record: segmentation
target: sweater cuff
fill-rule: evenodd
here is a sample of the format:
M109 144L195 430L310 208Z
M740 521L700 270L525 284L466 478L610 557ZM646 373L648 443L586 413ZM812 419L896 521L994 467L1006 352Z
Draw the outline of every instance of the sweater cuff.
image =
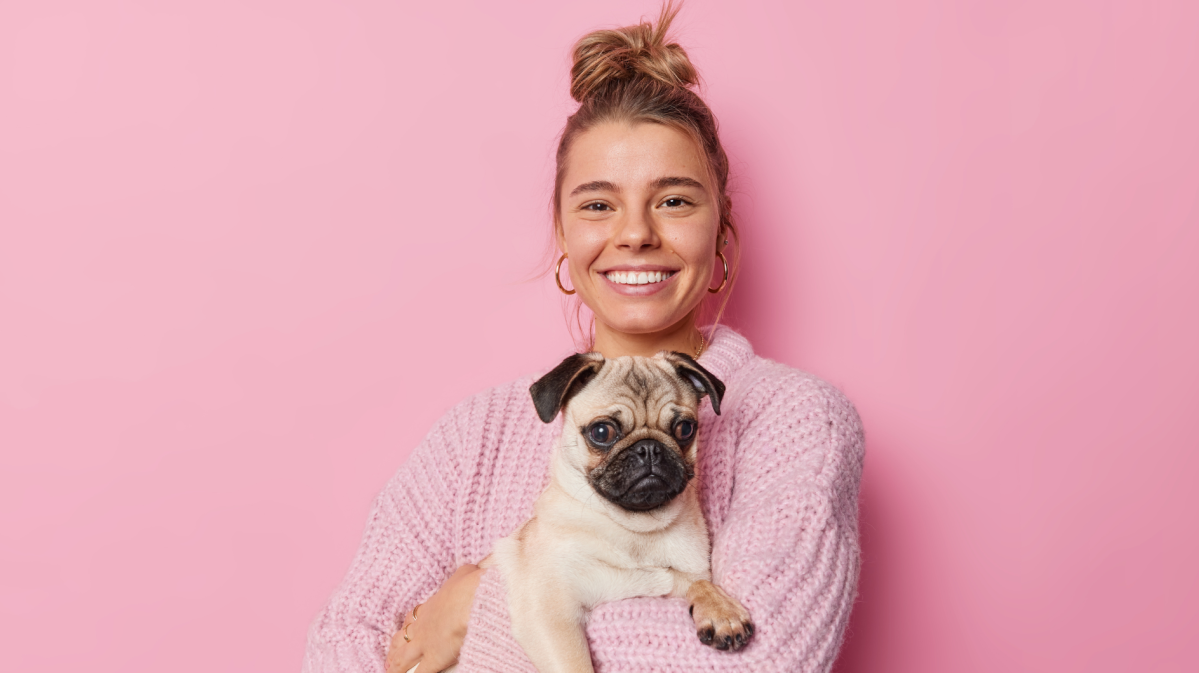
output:
M465 637L459 656L458 673L537 673L536 669L511 634L511 624L508 610L506 584L497 567L485 571L476 590Z

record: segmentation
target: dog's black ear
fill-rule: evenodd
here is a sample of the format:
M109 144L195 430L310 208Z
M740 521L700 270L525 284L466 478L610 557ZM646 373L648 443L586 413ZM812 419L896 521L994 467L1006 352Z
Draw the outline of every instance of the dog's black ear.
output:
M570 355L551 371L532 384L530 391L536 409L540 419L545 423L553 421L572 396L580 390L600 369L606 361L601 354L592 352Z
M726 388L724 383L699 364L689 355L683 353L670 351L665 353L665 357L675 368L677 373L685 380L691 383L702 398L705 394L709 396L715 414L720 415L720 406Z

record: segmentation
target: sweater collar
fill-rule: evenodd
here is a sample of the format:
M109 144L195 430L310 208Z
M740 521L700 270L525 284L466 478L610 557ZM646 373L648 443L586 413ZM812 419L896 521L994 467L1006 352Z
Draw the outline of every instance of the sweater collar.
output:
M704 349L698 361L705 368L718 378L727 383L739 369L745 365L754 355L752 347L746 338L728 326L718 324L710 335L710 342ZM712 328L701 328L706 333Z

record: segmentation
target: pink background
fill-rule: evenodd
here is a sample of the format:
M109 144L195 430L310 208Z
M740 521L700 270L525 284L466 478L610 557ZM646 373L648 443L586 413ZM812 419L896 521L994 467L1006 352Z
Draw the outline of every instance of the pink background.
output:
M5 671L297 671L307 626L348 566L374 494L441 413L469 393L554 363L572 348L557 292L544 269L554 137L567 115L567 50L582 32L656 13L655 2L558 3L301 1L91 2L54 0L0 4L0 626ZM688 2L678 32L703 74L734 165L746 264L730 318L763 354L828 378L855 400L867 426L868 458L862 501L864 560L861 590L840 672L1199 671L1196 417L1199 397L1199 6L1193 2Z

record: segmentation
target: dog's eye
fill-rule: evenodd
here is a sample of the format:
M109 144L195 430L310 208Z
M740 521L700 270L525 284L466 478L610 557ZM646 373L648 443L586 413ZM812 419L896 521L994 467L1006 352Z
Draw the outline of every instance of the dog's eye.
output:
M675 438L680 441L685 441L689 439L694 435L695 429L695 424L693 421L684 419L675 424L673 431Z
M599 445L606 445L612 442L616 436L616 432L611 423L605 422L600 422L592 425L588 430L588 435L592 442Z

